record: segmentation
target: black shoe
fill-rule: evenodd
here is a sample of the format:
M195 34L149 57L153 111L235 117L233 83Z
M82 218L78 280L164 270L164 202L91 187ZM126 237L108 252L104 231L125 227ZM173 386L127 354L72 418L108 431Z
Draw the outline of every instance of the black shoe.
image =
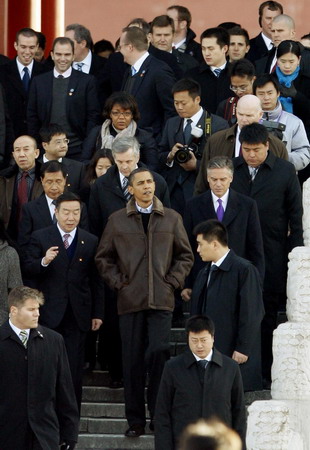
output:
M127 437L140 437L140 436L145 434L145 429L143 425L141 424L135 424L131 426L126 430L125 435Z

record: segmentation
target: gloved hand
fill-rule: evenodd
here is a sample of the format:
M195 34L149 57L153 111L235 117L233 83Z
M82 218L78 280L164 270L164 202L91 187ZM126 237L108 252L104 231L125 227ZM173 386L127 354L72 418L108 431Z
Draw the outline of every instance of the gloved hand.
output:
M282 85L280 85L280 92L283 97L288 97L295 98L295 97L297 93L296 87L295 89L293 82L289 88Z

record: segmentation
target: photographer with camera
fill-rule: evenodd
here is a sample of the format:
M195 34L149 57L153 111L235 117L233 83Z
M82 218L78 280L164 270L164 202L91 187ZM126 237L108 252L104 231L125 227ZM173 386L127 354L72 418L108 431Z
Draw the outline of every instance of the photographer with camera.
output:
M269 132L276 133L282 132L282 140L285 144L289 155L289 160L295 167L297 171L304 169L310 163L309 143L303 122L295 115L288 112L284 111L279 99L280 93L280 86L276 78L271 74L265 74L255 79L253 86L253 92L260 100L262 104L263 114L263 123L267 128ZM272 131L270 130L273 124L275 126Z
M199 168L199 163L206 143L210 135L220 130L228 128L228 123L223 119L204 110L200 105L200 96L201 92L200 85L195 81L191 79L180 79L173 87L172 92L174 99L174 103L178 116L168 119L163 134L159 149L159 156L161 167L161 173L166 180L170 192L171 206L182 215L186 201L192 197L197 173Z

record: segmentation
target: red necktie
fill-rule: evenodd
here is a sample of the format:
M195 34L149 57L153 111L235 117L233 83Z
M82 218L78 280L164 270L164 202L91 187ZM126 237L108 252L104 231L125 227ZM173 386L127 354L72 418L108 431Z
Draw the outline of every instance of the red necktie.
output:
M24 204L28 202L28 191L27 178L29 175L27 171L24 171L20 180L17 191L18 209L18 220L22 219L21 218L21 215L22 207Z

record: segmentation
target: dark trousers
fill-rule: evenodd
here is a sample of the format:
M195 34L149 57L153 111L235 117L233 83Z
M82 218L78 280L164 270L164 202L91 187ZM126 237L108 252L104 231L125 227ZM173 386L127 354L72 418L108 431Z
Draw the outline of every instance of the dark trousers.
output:
M281 293L265 291L263 294L263 298L265 310L265 315L262 322L261 327L262 356L262 375L264 379L271 381L271 368L273 360L272 347L273 335L273 331L277 328L277 323L278 313L280 305L285 305L286 301L286 297L285 293Z
M82 396L82 384L85 349L85 343L87 332L82 331L78 326L71 307L69 303L64 316L59 326L55 330L63 336L68 356L68 359L74 388L79 409L80 409Z
M153 418L155 409L157 394L162 373L165 363L169 358L170 354L169 350L171 323L172 314L168 311L156 310L146 310L133 313L121 315L119 319L122 343L124 388L125 396L125 408L126 416L129 426L136 424L140 424L144 426L146 422L145 413L145 403L144 394L146 375L148 373L148 381L147 402L151 418Z

